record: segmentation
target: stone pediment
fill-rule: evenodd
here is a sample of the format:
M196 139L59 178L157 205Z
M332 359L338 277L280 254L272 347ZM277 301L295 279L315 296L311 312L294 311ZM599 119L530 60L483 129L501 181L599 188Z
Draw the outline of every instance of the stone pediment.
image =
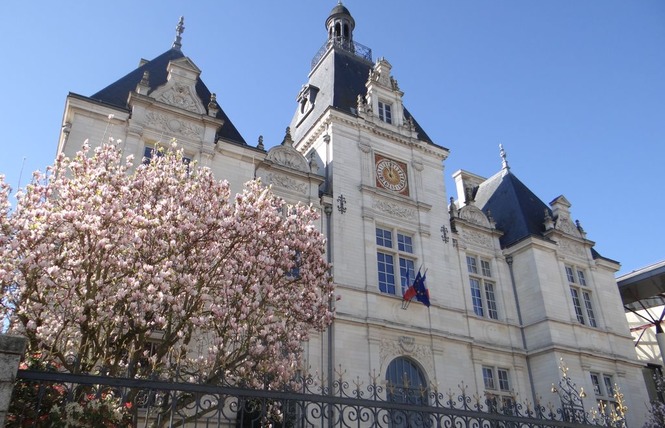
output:
M569 216L562 214L558 214L560 215L556 218L555 229L568 235L578 238L584 238L582 234L577 227L570 218Z
M198 77L200 75L201 71L194 63L192 60L187 57L184 57L171 61L168 67L176 66L181 69L193 73Z
M199 114L205 114L206 110L202 101L198 96L196 89L196 84L200 71L187 57L170 62L167 67L168 74L167 83L154 90L149 96L162 103L188 111Z
M487 217L480 209L473 205L466 205L459 210L458 217L463 220L476 225L488 228L492 228L492 225Z
M278 165L290 169L306 173L310 172L309 164L306 159L301 153L291 146L287 145L281 145L273 147L269 150L265 159L267 161L275 165Z

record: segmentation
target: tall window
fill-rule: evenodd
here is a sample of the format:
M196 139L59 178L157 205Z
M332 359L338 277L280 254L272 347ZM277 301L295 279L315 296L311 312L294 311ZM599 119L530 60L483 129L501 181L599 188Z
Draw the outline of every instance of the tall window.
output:
M510 382L509 369L491 366L483 366L482 369L483 381L486 395L487 403L492 410L497 411L500 405L503 409L508 409L513 405L513 401Z
M403 295L406 290L411 284L415 278L415 261L412 235L407 234L390 229L376 227L377 260L378 280L380 292L396 295Z
M569 265L565 266L566 276L570 286L572 300L575 313L577 319L580 324L587 325L593 327L597 327L597 323L592 302L591 292L588 288L584 271Z
M387 387L386 388L388 402L411 404L424 405L428 405L428 386L426 377L422 371L413 360L402 357L398 357L389 364L386 374ZM390 410L391 417L390 427L420 427L425 426L427 415L419 412L407 412L400 410Z
M155 147L149 146L145 146L144 149L143 164L150 164L152 157L159 157L163 156L165 148L161 147L156 150ZM185 157L183 156L182 160L185 164L189 165L191 162L191 158Z
M590 375L594 391L600 412L604 414L608 414L616 408L617 404L614 396L615 390L613 375L603 373L591 372Z
M392 124L392 113L391 108L392 108L391 104L386 103L382 101L378 101L378 107L379 119L389 124Z
M495 291L495 283L492 279L491 263L487 260L479 259L474 256L466 256L467 268L469 275L472 302L474 311L476 315L493 319L498 319L498 314Z

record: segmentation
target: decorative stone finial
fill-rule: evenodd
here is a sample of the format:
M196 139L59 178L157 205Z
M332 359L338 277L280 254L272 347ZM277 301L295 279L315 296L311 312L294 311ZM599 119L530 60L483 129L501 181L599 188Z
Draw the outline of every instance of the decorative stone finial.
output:
M310 155L309 165L311 173L317 173L319 169L318 163L316 159L316 152L312 151Z
M502 160L502 169L508 171L510 168L508 164L506 152L505 151L502 144L499 144L500 151L500 155Z
M263 136L261 135L259 135L258 140L257 148L261 150L265 150L263 140Z
M147 71L144 71L140 84L144 86L149 86L149 71L145 70Z
M143 74L141 79L136 88L136 92L143 95L147 95L149 91L150 87L149 77L150 79L149 71L145 70Z
M486 216L490 224L491 229L495 229L496 227L496 222L493 217L491 213L491 210L488 209L486 213Z
M358 94L357 97L357 109L358 113L365 113L366 111L367 104L365 98L360 94Z
M208 115L212 117L216 116L218 112L218 105L216 101L216 94L212 92L210 100L208 104Z
M548 231L554 229L554 222L549 212L549 210L545 208L544 211L544 222L545 230Z
M415 131L415 124L412 117L410 115L405 121L405 125L407 129L411 131Z
M458 216L458 211L453 197L450 197L449 200L450 201L449 212L451 218L454 218Z
M285 136L281 144L284 145L288 145L292 146L293 145L293 141L291 136L290 127L287 127L286 129Z
M185 29L184 22L184 18L185 17L181 16L178 23L176 27L176 37L174 42L173 43L172 48L180 50L182 46L182 35Z
M580 233L585 234L585 232L579 220L576 220L575 222L576 226Z

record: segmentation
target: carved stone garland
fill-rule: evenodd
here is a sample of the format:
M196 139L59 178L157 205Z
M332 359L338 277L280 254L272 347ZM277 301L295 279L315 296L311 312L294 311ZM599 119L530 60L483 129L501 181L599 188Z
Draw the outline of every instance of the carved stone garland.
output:
M416 214L415 210L402 206L399 204L377 199L373 199L373 207L378 210L390 216L399 218L404 219L416 219Z
M432 350L429 346L421 345L416 343L416 339L412 337L401 336L396 340L382 339L380 343L380 365L382 370L386 368L390 361L395 358L400 356L411 357L423 366L428 374L434 373L433 369L434 365Z
M203 134L203 128L175 118L162 114L154 112L149 112L146 116L148 125L155 127L169 134L175 134L190 138L202 138Z

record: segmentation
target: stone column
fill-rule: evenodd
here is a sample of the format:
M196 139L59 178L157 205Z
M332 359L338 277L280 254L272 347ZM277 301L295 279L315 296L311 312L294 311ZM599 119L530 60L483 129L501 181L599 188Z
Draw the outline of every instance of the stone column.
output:
M9 406L15 379L20 361L24 353L27 341L26 337L14 336L0 334L0 427L5 426L5 419Z

